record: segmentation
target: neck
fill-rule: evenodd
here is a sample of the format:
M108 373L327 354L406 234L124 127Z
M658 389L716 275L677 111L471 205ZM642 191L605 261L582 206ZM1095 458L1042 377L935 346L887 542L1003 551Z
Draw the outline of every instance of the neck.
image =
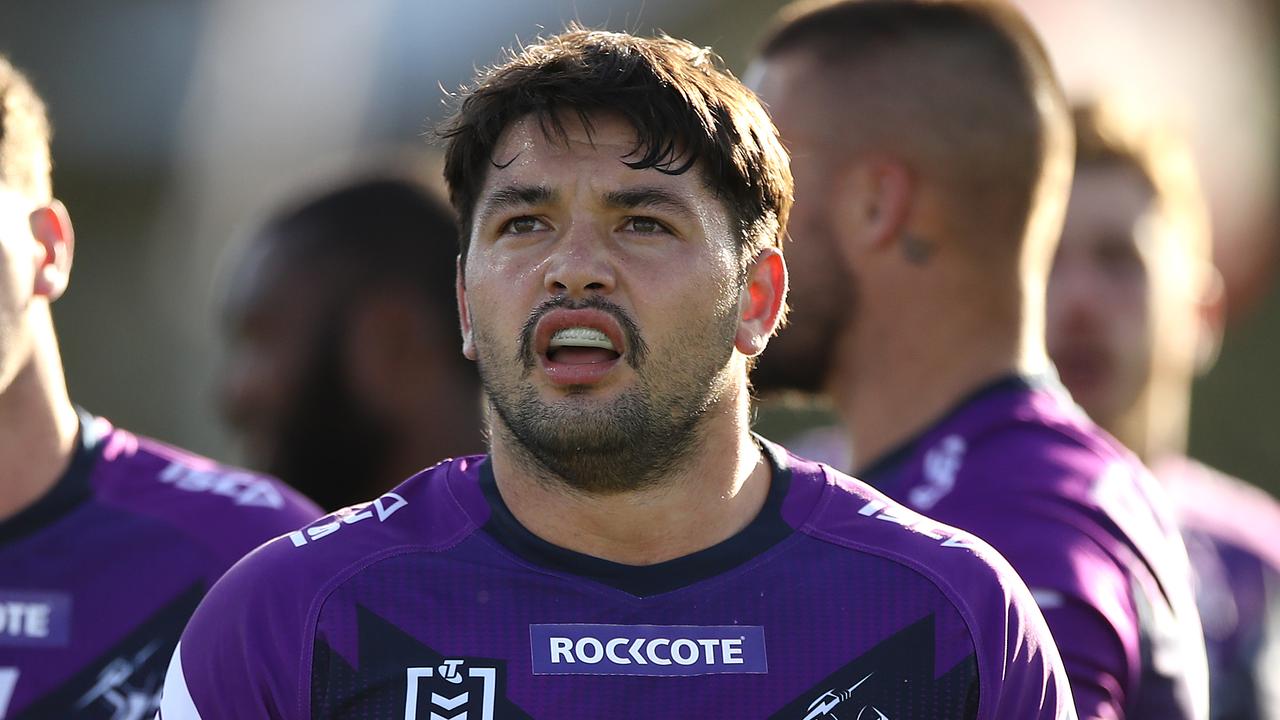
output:
M691 554L729 538L750 523L763 507L769 488L769 466L749 433L748 398L744 383L734 389L703 416L700 442L673 473L640 490L603 495L573 490L560 481L550 480L530 469L495 413L491 453L494 473L499 490L514 516L532 533L560 547L623 564L650 565Z
M51 323L46 333L36 333L29 355L0 395L0 465L3 469L0 473L0 521L8 518L29 506L51 489L66 468L72 455L79 421L68 395Z
M920 291L908 301L872 303L839 343L837 369L829 391L851 435L856 469L868 468L883 455L936 422L967 395L986 384L1007 374L1041 372L1048 366L1043 341L1033 320L1035 306L1020 299L990 298L990 280L973 287L955 286L949 291L934 284L934 292ZM990 299L986 304L972 301L978 296Z
M1153 383L1148 385L1129 411L1107 423L1105 429L1149 466L1154 462L1170 456L1185 455L1190 423L1190 396L1189 387L1171 388L1162 393Z

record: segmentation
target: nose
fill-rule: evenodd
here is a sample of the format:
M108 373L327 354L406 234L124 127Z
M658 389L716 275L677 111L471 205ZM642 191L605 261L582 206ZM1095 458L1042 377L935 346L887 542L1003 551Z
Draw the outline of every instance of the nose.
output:
M616 283L615 260L608 245L608 233L596 227L591 223L577 222L572 224L556 242L547 261L544 282L547 292L554 296L567 295L572 298L586 297L593 294L608 294L614 291Z

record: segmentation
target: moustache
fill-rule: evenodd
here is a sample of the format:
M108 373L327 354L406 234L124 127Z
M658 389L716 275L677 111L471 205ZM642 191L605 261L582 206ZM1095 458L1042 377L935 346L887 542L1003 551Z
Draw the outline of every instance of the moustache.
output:
M532 372L536 364L534 349L534 335L537 324L545 315L554 310L561 309L571 310L590 309L601 311L609 314L617 321L625 338L626 347L623 353L623 360L634 369L638 371L644 362L648 349L641 335L637 324L623 308L599 296L594 296L581 300L575 300L566 296L557 296L544 301L532 310L521 329L519 344L519 359L526 373Z

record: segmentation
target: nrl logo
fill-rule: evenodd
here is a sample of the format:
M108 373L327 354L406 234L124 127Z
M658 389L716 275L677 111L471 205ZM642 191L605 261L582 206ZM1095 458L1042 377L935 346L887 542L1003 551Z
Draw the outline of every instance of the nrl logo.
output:
M828 690L813 701L808 707L808 713L803 720L842 720L833 712L851 698L855 690L871 677L871 672L851 686L842 690ZM878 709L868 705L864 705L858 710L856 715L845 714L846 720L891 720Z
M405 705L404 720L494 720L498 679L498 667L466 667L466 660L448 659L436 667L411 667L406 669L408 684Z

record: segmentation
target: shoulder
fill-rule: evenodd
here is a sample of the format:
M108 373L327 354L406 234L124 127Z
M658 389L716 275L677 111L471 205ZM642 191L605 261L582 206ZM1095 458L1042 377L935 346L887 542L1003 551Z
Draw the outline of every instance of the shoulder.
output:
M970 461L962 467L972 475L995 475L1002 484L1017 482L1021 490L1036 487L1060 490L1085 490L1109 473L1125 472L1131 474L1141 471L1141 465L1131 453L1064 399L1048 393L1034 393L1027 396L1007 414L976 430L967 440Z
M1219 547L1254 556L1274 573L1280 573L1280 548L1273 539L1274 528L1280 527L1280 501L1260 488L1189 458L1168 458L1153 466L1156 475L1169 492L1185 532L1200 535Z
M912 505L976 532L1003 552L1033 587L1080 594L1127 595L1134 573L1147 574L1147 569L1168 581L1184 575L1177 523L1169 498L1138 458L1084 416L1070 400L1048 392L1032 392L954 440L959 450L950 455L951 482L925 504L915 500L927 494L940 470L937 458L945 451L945 437L922 451L922 482L906 494Z
M929 518L899 503L859 480L826 466L791 457L794 481L824 483L825 487L812 513L800 530L813 537L860 552L872 554L909 567L927 578L958 605L969 605L976 599L1007 598L1009 592L1022 587L1022 583L1001 555L986 543L972 534Z
M224 568L259 544L316 518L322 512L312 502L275 478L228 466L178 448L115 428L98 418L94 430L100 433L98 455L91 475L95 495L102 503L168 524L174 531L207 548L225 560Z
M445 550L461 541L479 526L453 498L449 485L450 474L466 472L468 459L443 462L416 475L380 497L330 513L268 542L241 559L213 588L204 604L214 609L225 602L227 613L246 613L242 598L258 596L299 609L323 600L325 592L379 559L401 552Z
M367 567L400 553L442 551L454 546L478 527L451 492L450 481L474 472L475 457L444 462L424 471L372 501L339 510L257 548L234 565L211 589L186 627L167 682L180 683L183 700L206 717L245 716L296 717L302 712L303 694L297 682L310 659L318 618L329 594Z
M473 532L479 525L454 496L450 481L474 471L475 458L445 461L421 472L386 493L370 501L343 508L290 531L245 557L228 575L228 584L243 582L249 585L268 578L286 578L291 581L288 593L309 594L332 580L338 580L386 555L404 551L440 551L451 547Z
M1054 717L1053 707L1065 712L1070 704L1064 670L1046 624L1027 587L1005 559L990 546L973 535L924 516L900 504L862 482L825 466L798 461L793 468L794 477L826 483L826 488L812 515L801 531L819 539L906 566L937 588L968 626L983 683L981 717Z
M991 525L1010 528L1035 523L1064 526L1064 532L1084 540L1087 536L1107 548L1115 541L1137 545L1140 553L1177 536L1175 516L1167 495L1136 456L1089 420L1077 407L1051 393L1033 393L1004 415L953 440L959 448L946 467L954 476L950 486L964 486L964 492L947 498L944 518L956 511L977 522L973 529L986 537ZM946 450L945 438L923 451L923 475L927 483L938 474L939 459ZM918 489L912 491L912 504L929 513L931 506L914 502Z

